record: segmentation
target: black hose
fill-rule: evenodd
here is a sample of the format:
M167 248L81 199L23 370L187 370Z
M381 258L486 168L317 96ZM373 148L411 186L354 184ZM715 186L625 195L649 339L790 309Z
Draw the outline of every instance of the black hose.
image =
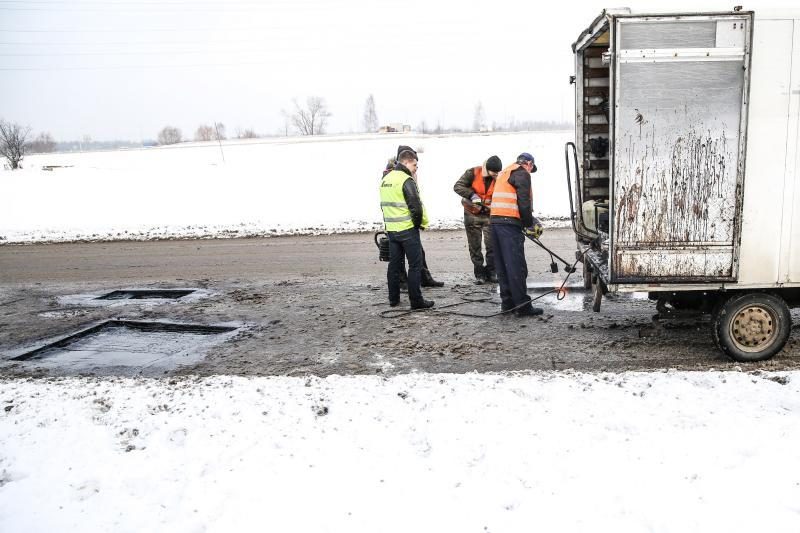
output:
M484 293L485 297L474 299L462 295L462 301L434 308L402 310L393 309L385 310L378 314L383 318L397 318L419 312L427 312L440 315L449 315L474 318L490 318L511 313L518 309L526 306L552 293L557 293L556 299L561 302L566 296L566 292L564 288L571 274L576 271L576 266L583 258L588 249L581 253L579 257L571 267L559 288L548 291L528 301L522 303L510 309L489 314L483 314L465 313L453 311L443 310L471 303L477 303L488 302L492 300L494 294Z

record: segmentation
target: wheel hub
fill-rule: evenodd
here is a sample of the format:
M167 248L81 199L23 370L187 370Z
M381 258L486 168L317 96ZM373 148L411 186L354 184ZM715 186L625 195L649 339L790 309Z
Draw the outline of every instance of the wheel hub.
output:
M731 337L740 349L751 352L762 351L774 342L777 332L775 328L776 318L771 309L758 305L754 305L743 308L739 311L731 322Z

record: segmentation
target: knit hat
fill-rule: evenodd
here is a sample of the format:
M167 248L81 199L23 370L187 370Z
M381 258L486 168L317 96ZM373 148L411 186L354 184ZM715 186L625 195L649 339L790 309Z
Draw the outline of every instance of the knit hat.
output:
M414 158L418 160L418 156L416 151L409 146L404 145L400 145L399 147L398 145L397 156L397 160L399 161L401 155L405 152L409 152L414 155L413 156Z
M486 164L486 171L501 172L502 170L502 164L501 160L498 156L494 155L487 159Z

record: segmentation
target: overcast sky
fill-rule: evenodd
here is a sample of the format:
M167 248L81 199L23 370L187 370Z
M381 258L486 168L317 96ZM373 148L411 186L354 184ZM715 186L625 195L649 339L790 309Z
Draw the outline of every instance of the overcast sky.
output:
M281 110L290 108L293 97L324 96L332 113L330 132L360 131L364 103L369 93L375 96L379 121L470 127L476 102L482 101L488 123L510 119L560 121L571 120L573 91L567 80L574 69L570 44L603 8L614 6L592 1L513 2L508 0L443 2L416 0L385 2L361 0L138 0L0 0L0 117L32 126L33 132L48 131L61 141L88 135L97 140L154 138L165 124L178 126L189 138L200 123L223 122L231 135L238 126L270 134L284 130ZM731 10L732 2L629 2L634 10L692 9ZM793 2L777 0L744 5L745 9L763 6L791 6Z

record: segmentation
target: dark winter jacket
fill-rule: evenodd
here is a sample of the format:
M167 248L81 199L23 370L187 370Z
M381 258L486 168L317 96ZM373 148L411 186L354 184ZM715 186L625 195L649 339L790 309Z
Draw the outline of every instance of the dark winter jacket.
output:
M513 224L525 228L530 227L534 225L534 218L532 214L532 205L531 176L528 171L521 167L512 172L508 181L516 190L517 198L517 202L521 218L498 216L490 216L491 224Z
M409 176L403 184L403 195L411 214L412 222L415 228L420 228L423 217L423 207L416 183L411 173L404 165L397 163L393 170L398 170L403 172Z

